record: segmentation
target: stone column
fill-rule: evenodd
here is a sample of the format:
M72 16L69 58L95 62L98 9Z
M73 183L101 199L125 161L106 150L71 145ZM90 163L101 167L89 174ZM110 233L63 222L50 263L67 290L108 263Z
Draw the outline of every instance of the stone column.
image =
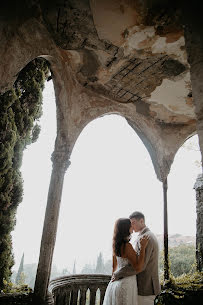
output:
M203 20L202 15L203 3L192 2L186 1L183 7L183 14L184 32L187 55L190 66L191 81L192 87L192 95L194 100L196 117L197 119L197 131L199 139L199 142L202 159L202 165L203 163ZM198 270L202 270L203 238L202 231L203 233L203 220L202 213L203 191L202 174L197 180L194 188L196 189L197 211L196 245L197 261L197 266Z
M192 89L192 95L194 100L195 110L197 121L197 131L199 139L199 143L203 162L203 22L202 15L203 3L192 2L188 3L186 1L183 12L184 34L188 61L190 65L190 70Z
M168 188L167 177L163 183L163 189L164 207L164 281L168 281L169 279L169 269L168 252L168 214L167 197L167 190Z
M53 253L55 244L60 206L64 178L65 172L70 163L69 160L69 156L66 146L62 146L58 149L56 144L55 150L52 156L53 165L51 178L48 195L47 205L46 210L43 230L41 242L40 255L39 259L34 291L35 297L41 302L45 301L49 282L52 262Z
M203 174L199 175L194 186L194 187L196 191L196 211L197 215L196 224L196 252L197 270L199 271L203 271L203 175L201 175Z

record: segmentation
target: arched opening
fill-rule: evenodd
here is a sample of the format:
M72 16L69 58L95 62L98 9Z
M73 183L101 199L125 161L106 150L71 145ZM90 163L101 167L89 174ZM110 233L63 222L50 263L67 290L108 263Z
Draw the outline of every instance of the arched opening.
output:
M89 264L89 270L96 268L97 257L101 251L104 261L106 267L112 255L112 236L114 223L117 218L122 217L127 217L135 210L141 210L146 216L147 225L156 233L162 234L163 230L163 211L162 186L156 177L151 159L147 150L140 139L128 124L124 118L117 115L107 115L89 123L80 135L76 143L71 156L71 165L67 171L64 182L63 191L57 236L53 261L53 265L57 265L61 271L66 269L67 273L72 273L75 260L76 262L76 272L81 273L85 269L87 274Z
M168 229L169 239L168 237L170 268L171 274L176 277L181 275L190 271L196 271L195 262L196 262L195 255L196 249L195 245L196 241L196 196L194 187L197 177L201 172L201 157L197 134L188 139L179 149L176 155L168 177ZM163 269L163 265L159 268Z
M168 193L168 217L173 218L173 222L169 226L169 233L172 234L178 233L186 235L195 235L196 229L196 206L195 191L193 188L197 177L201 172L201 158L198 140L198 136L194 135L185 142L179 149L176 155L173 163L171 169L170 173L168 177L168 186L169 184ZM181 225L185 223L188 225L183 226ZM182 215L185 217L180 217Z

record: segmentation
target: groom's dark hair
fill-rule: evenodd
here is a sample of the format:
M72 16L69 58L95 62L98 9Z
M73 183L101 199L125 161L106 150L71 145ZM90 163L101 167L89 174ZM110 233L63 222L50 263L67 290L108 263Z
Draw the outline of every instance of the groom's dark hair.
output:
M134 218L138 220L143 219L145 220L145 218L144 214L138 211L136 211L132 213L129 217L130 219Z

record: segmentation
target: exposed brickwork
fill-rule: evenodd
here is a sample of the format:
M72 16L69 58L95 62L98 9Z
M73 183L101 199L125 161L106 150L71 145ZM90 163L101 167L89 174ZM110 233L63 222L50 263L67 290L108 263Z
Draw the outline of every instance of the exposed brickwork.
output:
M175 75L177 75L185 71L186 67L179 62L170 58L169 56L165 55L158 55L143 59L139 59L135 57L127 61L123 66L112 78L109 82L105 84L106 87L116 99L119 99L124 102L135 102L141 99L149 96L155 89L155 88L161 84L164 78L169 78Z

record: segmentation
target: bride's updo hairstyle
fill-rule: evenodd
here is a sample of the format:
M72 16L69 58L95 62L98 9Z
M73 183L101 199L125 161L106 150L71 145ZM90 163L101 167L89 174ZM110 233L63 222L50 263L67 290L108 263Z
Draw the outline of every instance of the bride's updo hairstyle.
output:
M113 254L117 256L121 257L121 248L123 244L123 250L124 252L125 245L130 239L130 232L131 222L129 218L119 218L116 222L114 227L113 242Z

